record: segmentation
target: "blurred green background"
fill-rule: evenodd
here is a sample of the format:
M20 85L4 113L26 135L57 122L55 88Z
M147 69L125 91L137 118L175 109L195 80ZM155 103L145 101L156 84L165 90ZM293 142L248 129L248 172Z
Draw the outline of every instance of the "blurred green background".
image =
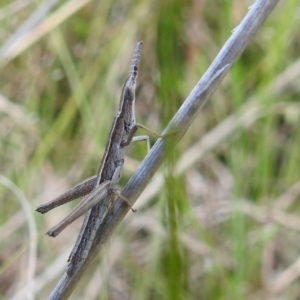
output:
M177 0L155 1L52 1L43 14L41 1L2 1L0 5L0 62L1 66L0 93L0 299L14 299L12 295L23 294L31 281L37 299L46 299L58 281L67 264L66 260L81 227L81 218L54 240L43 234L69 213L76 203L71 203L42 216L34 212L36 206L53 198L97 171L114 115L117 109L122 86L126 78L133 49L137 41L144 40L136 96L136 121L160 133L213 60L234 29L246 14L252 1L183 1ZM300 106L299 102L300 88L299 34L300 8L296 0L281 2L266 21L178 145L167 166L163 166L135 205L137 212L129 214L72 295L72 299L299 299L300 251L300 170ZM132 144L126 150L127 155L120 187L124 186L146 153L145 144Z

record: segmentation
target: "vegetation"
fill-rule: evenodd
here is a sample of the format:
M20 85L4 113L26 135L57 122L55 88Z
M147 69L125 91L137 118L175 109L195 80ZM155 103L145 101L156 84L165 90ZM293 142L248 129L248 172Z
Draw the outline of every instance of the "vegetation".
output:
M300 294L298 282L299 274L300 200L300 145L299 22L300 8L296 0L281 3L271 15L224 80L181 141L172 156L135 204L136 214L130 213L71 297L75 299L272 299L298 299ZM36 27L26 28L17 36L15 44L8 42L15 37L13 33L40 4L36 1L14 2L3 0L0 8L1 38L0 124L0 299L7 299L23 290L34 277L35 299L46 299L59 279L67 264L67 257L80 229L82 218L53 240L43 234L63 218L77 203L70 203L44 215L34 213L35 206L50 200L77 183L96 173L104 150L113 117L118 106L122 85L127 75L132 52L137 41L144 40L136 98L136 120L160 133L188 95L247 11L250 1L128 1L65 1L53 7ZM146 145L138 144L129 145L120 187L124 185L146 153Z

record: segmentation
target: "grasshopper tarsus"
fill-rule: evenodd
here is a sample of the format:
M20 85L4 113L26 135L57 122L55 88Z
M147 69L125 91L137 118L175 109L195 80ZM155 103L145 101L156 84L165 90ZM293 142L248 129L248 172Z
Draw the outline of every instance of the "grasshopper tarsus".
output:
M35 210L38 212L42 214L44 214L48 212L49 211L42 206L44 205L39 205L41 206L38 206Z
M55 237L59 234L55 231L50 230L46 232L46 236L47 235L51 237Z

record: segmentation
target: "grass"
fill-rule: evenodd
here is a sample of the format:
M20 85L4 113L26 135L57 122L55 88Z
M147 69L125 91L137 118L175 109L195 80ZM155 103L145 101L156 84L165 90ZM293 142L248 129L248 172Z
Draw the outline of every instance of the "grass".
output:
M129 215L70 299L234 299L297 299L299 295L298 281L299 275L299 207L300 181L299 168L300 118L298 69L300 5L294 0L281 3L271 15L199 115L155 180L136 203L137 213ZM13 50L7 51L6 62L1 65L0 95L7 100L0 99L0 163L2 176L15 184L16 189L0 181L0 299L9 299L23 288L34 275L37 299L45 299L56 284L66 265L67 256L79 231L81 219L53 240L43 234L64 217L73 207L72 203L43 216L34 213L35 206L49 200L84 179L96 173L105 145L135 43L140 40L144 41L136 98L137 121L159 132L164 128L245 14L250 3L245 1L170 1L114 1L90 2L72 13L76 0L55 6L42 22L53 18L45 34L32 45L11 58ZM39 4L30 2L23 9L6 11L2 19L0 14L2 45ZM146 152L145 145L128 146L124 172L120 185L124 185ZM23 195L32 209L30 213L24 210ZM32 220L38 235L27 229ZM3 1L0 12L9 5L10 1ZM28 32L38 36L32 28ZM35 255L34 241L38 248Z

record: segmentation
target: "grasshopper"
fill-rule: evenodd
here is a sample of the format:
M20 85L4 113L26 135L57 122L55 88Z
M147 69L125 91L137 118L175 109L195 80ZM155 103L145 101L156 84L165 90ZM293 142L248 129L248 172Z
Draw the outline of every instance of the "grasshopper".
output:
M89 252L97 231L106 212L109 203L114 197L118 196L133 209L128 202L115 188L115 186L119 180L124 162L124 148L132 142L146 140L149 151L149 137L145 135L136 137L134 135L138 128L143 128L158 138L162 136L135 122L135 112L134 108L135 100L135 91L138 72L138 66L141 50L142 42L138 42L135 47L132 58L128 77L124 84L121 95L119 107L113 122L106 147L104 153L99 169L98 174L85 180L57 198L43 205L40 205L36 210L41 213L45 213L58 206L83 196L86 196L73 211L61 222L47 232L48 235L55 237L68 225L81 215L86 212L86 215L83 224L75 245L68 259L69 264L67 269L67 273L70 277L74 272L85 260L88 256Z

